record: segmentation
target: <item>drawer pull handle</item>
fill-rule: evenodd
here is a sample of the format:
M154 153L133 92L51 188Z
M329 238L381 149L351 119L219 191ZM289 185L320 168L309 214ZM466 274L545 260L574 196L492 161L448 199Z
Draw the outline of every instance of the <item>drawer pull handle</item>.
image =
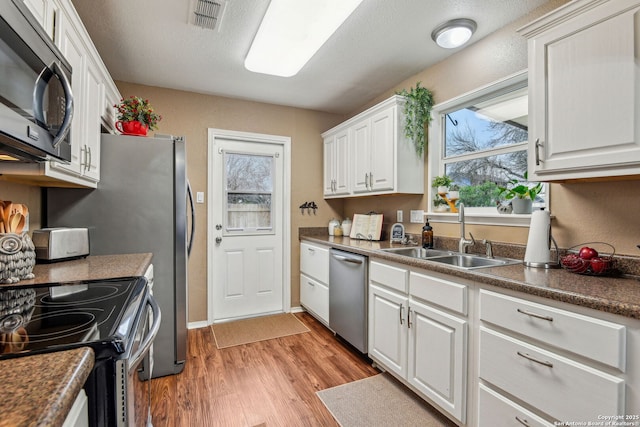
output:
M522 419L517 416L515 416L515 419L521 424L525 426L530 427L530 425L526 419Z
M553 317L549 316L546 316L527 311L519 308L518 307L517 312L524 314L528 316L533 317L551 322L553 321Z
M551 362L539 360L531 356L526 353L523 353L519 351L517 351L517 355L534 362L550 368L553 368L553 364Z

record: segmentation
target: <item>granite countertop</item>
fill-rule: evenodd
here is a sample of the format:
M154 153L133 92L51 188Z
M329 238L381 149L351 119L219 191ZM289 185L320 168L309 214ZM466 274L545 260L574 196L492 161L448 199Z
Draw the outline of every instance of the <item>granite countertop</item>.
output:
M152 253L137 253L133 254L103 255L91 256L81 259L51 263L35 264L33 271L35 278L30 280L22 280L14 284L1 286L23 286L46 283L73 282L114 278L143 276L146 270L151 263Z
M389 241L367 241L324 235L307 235L301 234L300 239L323 244L348 251L446 274L471 280L477 283L496 286L585 307L633 318L640 319L640 278L633 276L611 277L596 277L575 274L562 269L546 269L529 268L519 264L470 270L463 270L450 266L422 259L417 259L382 251L380 249L404 246L397 244L392 245Z
M0 418L0 427L45 426L61 426L90 373L94 364L94 352L89 346L71 350L10 359L0 360L0 383L3 389L2 414Z

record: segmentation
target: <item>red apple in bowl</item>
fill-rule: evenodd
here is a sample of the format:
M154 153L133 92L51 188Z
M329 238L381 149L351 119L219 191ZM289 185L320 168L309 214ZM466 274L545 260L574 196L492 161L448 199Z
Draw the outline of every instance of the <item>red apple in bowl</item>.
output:
M586 260L590 260L593 258L598 257L598 253L595 249L586 246L581 248L578 254L578 256L582 259Z
M591 271L595 274L603 274L608 270L609 266L609 260L596 256L590 260Z

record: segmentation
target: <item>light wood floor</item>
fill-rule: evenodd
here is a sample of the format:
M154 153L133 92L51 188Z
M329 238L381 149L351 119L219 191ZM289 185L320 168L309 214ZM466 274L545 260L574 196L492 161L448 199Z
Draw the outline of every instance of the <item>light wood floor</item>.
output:
M368 377L379 373L364 356L337 341L331 332L307 313L298 313L297 317L310 328L310 332L276 339L222 349L216 348L211 327L188 331L188 351L185 369L181 374L152 380L152 413L154 427L268 426L337 426L336 422L314 392Z

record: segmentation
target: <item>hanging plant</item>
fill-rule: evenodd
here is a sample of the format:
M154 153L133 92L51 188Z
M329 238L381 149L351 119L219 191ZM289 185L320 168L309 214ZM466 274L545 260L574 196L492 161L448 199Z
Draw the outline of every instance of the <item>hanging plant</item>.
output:
M408 91L404 89L396 94L406 97L406 101L404 106L405 122L405 136L413 142L417 155L422 156L426 144L425 129L425 125L431 121L431 110L434 104L433 95L429 89L420 86L421 82L417 82L415 88L412 88Z

